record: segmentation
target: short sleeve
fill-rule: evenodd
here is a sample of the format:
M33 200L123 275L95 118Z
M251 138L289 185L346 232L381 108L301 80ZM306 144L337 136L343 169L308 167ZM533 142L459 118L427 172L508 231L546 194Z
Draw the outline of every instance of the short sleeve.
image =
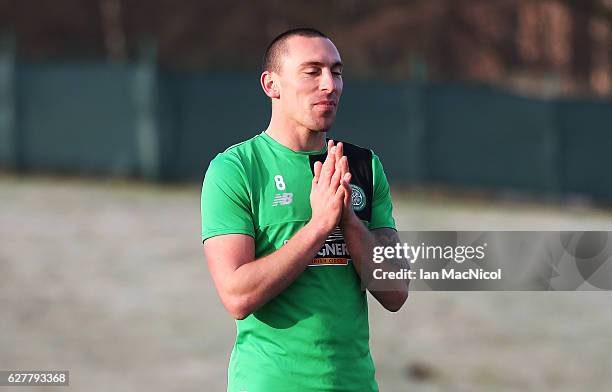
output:
M393 209L389 185L381 163L379 158L376 154L372 153L373 185L372 215L370 220L369 229L386 228L396 229L395 221L392 215Z
M201 196L202 241L214 236L226 234L246 234L254 237L254 229L250 199L250 190L244 170L238 157L225 153L221 153L210 164L204 178Z

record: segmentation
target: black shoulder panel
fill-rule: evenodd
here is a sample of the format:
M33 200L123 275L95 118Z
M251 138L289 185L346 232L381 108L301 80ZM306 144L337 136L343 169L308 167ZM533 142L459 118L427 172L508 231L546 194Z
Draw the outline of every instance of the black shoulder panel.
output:
M353 203L354 209L358 217L363 220L370 221L372 212L371 205L373 197L372 151L346 142L342 142L344 146L344 155L348 157L349 169L352 176L351 184L360 188L364 195L360 195L358 190L353 189ZM310 155L310 164L311 170L314 174L314 164L316 161L325 162L326 154ZM366 200L360 200L363 196Z

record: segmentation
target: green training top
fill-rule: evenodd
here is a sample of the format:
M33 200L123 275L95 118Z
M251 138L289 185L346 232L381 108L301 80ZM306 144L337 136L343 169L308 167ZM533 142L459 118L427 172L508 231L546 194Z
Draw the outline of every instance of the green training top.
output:
M307 269L288 288L243 320L236 320L237 334L228 369L228 392L378 391L369 346L369 332L366 295L360 286L360 280L352 265L349 253L340 230L336 229L328 238ZM229 148L211 161L203 183L201 203L202 223L202 240L223 234L238 233L253 236L255 243L255 257L259 258L277 250L311 219L310 195L314 161L324 161L327 149L315 152L296 152L282 145L264 133ZM352 176L352 207L369 229L386 227L395 228L389 186L378 157L370 150L343 143Z

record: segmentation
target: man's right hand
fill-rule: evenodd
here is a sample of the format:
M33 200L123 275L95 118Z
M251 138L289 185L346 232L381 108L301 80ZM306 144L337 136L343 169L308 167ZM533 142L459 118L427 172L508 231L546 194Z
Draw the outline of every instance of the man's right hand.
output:
M330 233L338 224L342 215L343 204L344 200L344 190L340 183L342 172L336 169L336 148L333 141L329 139L327 147L327 156L324 163L317 161L314 165L314 174L310 196L310 201L312 212L312 217L311 222L326 233Z

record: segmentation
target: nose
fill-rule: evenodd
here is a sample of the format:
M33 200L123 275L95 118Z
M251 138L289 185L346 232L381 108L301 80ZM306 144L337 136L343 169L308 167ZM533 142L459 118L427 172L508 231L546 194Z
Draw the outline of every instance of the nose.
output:
M322 72L320 80L320 88L322 91L326 91L329 93L335 92L338 88L337 84L336 86L336 81L330 69L323 69Z

